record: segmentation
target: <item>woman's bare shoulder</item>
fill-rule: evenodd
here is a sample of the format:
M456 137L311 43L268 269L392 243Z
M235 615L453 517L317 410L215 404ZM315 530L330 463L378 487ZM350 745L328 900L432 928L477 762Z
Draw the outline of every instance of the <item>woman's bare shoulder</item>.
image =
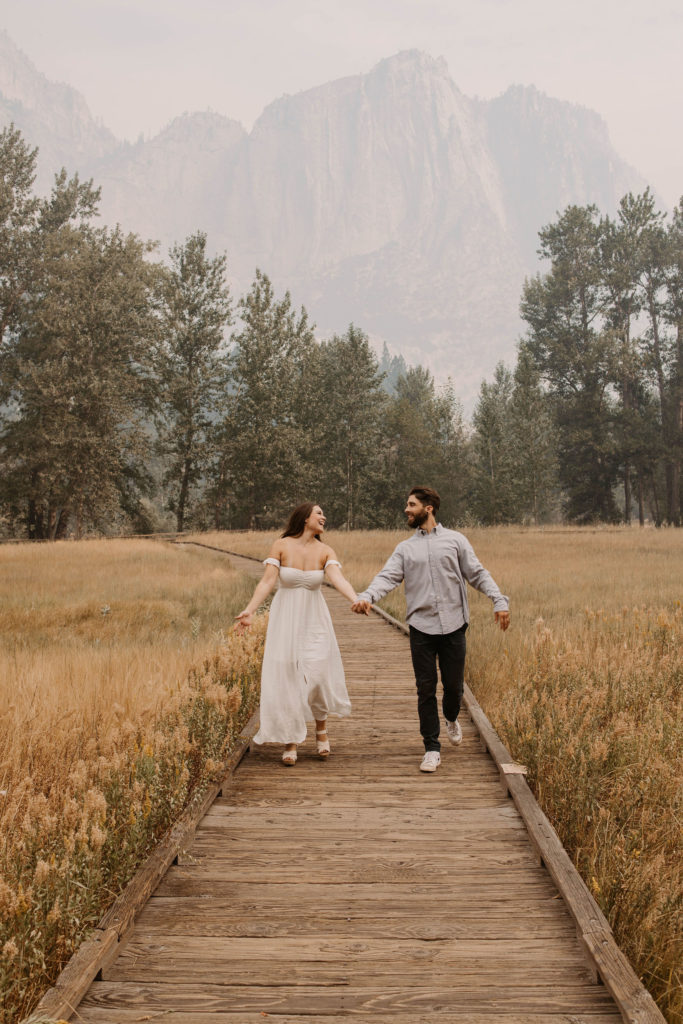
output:
M282 561L282 554L285 549L286 551L285 543L285 539L279 538L273 542L268 557L277 559Z

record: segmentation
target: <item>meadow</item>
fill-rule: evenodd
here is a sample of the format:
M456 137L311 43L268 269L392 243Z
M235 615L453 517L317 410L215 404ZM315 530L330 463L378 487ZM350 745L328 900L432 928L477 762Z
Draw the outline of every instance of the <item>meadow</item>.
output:
M233 617L246 601L252 585L220 555L154 541L120 540L7 545L0 548L0 985L3 1024L26 1015L159 838L198 791L221 772L223 758L256 704L264 622L247 636L230 633Z
M265 615L248 635L231 633L232 616L245 604L253 585L216 551L144 540L117 540L0 547L0 989L3 995L2 1024L26 1013L196 789L220 772L224 754L256 703ZM683 531L500 528L467 530L476 552L511 600L512 628L504 635L494 625L489 601L473 593L467 680L516 759L528 765L530 783L608 918L621 945L671 1021L683 1020L680 966L683 954L680 828L683 660L681 595ZM357 590L365 586L405 531L327 534ZM276 534L221 533L197 536L201 542L264 559ZM403 619L405 604L401 588L383 602L389 613Z
M615 936L670 1022L683 1021L683 902L681 820L683 785L683 531L627 528L507 528L466 530L478 556L511 600L512 627L504 634L494 626L490 601L472 591L467 680L515 759L527 764L529 783L612 926ZM368 583L406 531L329 532L325 537L340 557L347 576L358 590ZM216 533L197 537L203 542L264 559L277 533ZM402 587L381 602L399 620L406 616Z

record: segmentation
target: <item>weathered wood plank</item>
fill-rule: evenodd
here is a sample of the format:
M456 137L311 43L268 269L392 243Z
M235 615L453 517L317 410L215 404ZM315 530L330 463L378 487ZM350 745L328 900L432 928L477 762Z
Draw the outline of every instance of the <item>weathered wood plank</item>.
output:
M184 979L178 984L151 982L140 984L117 982L95 982L82 1004L85 1009L93 1005L135 1007L142 1012L249 1012L298 1014L304 1016L338 1014L367 1015L418 1012L439 1013L450 1008L461 1013L475 1010L520 1013L537 1012L570 1014L590 1011L603 1012L614 1006L612 999L604 987L589 984L509 987L500 979L500 984L477 985L470 982L422 986L362 988L354 985L269 987L195 983Z
M444 1008L439 1013L438 1021L451 1021L458 1024L614 1024L622 1019L617 1010L572 1014L570 1018L563 1012L514 1013L485 1011L463 1012L457 1009ZM176 1024L342 1024L349 1024L349 1015L327 1015L307 1014L306 1016L274 1013L240 1011L235 1013L225 1012L214 1013L173 1011L170 1021ZM139 1008L122 1008L110 1006L81 1006L79 1010L79 1024L137 1024L152 1017L141 1017ZM393 1012L389 1015L373 1012L371 1018L372 1024L433 1024L435 1019L432 1013L425 1014L419 1011L412 1010L407 1013Z
M536 964L539 959L555 966L565 963L582 965L582 951L577 947L568 953L565 939L533 939L526 936L518 941L512 949L506 939L475 940L441 939L437 942L430 939L341 939L333 933L311 937L307 934L298 934L285 944L268 938L215 939L208 948L204 937L145 937L138 931L118 960L129 965L147 959L178 963L201 957L205 965L218 964L231 957L244 962L297 964L353 962L357 964L378 964L385 970L395 971L399 966L414 964L484 965L508 963L513 969L517 965Z
M518 901L486 905L486 913L482 916L482 900L471 897L448 904L451 911L447 919L443 915L443 900L402 899L391 905L328 899L298 905L296 915L291 914L291 897L261 905L253 895L239 900L201 897L175 897L155 896L140 915L137 925L138 935L183 935L264 937L280 935L328 937L332 934L340 938L351 936L365 940L373 937L418 939L437 941L459 938L474 942L493 939L506 941L557 936L570 939L569 948L572 953L577 949L573 924L561 905L553 898L528 904Z
M447 914L445 893L448 892L448 907L456 907L459 894L465 896L480 879L474 879L471 884L465 879L456 887L455 878L444 887L443 878L433 882L417 881L388 881L369 879L362 882L307 882L300 876L296 882L273 879L255 882L242 880L244 886L257 886L263 900L268 900L270 890L276 889L296 907L305 899L328 899L332 897L386 904L398 900L405 900L411 895L424 897L430 893L434 899L442 898L441 913ZM158 895L173 896L199 896L229 898L240 883L216 874L208 877L184 867L175 869L167 874L157 889ZM496 903L516 903L526 909L531 901L556 898L556 890L548 880L521 884L516 897L510 897L510 884L500 877L493 880L488 877L483 880L480 896L490 905Z

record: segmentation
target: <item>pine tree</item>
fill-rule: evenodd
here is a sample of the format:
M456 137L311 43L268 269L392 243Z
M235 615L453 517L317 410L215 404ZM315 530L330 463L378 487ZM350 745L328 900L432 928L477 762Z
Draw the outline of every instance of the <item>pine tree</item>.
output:
M317 471L317 492L324 509L333 524L350 529L380 525L380 511L377 503L384 410L388 398L383 388L383 377L366 335L351 323L345 334L321 343L318 358L318 375L309 408L316 418L316 432L309 426L313 448L313 469Z
M537 525L549 519L559 505L557 470L557 435L548 397L541 387L540 376L532 358L521 344L514 373L514 381L509 410L510 435L508 442L511 448L514 502L518 517Z
M455 396L451 382L438 391L430 371L420 366L411 368L397 379L395 395L389 400L386 417L386 441L384 445L387 486L386 521L396 526L403 523L403 500L413 486L425 485L434 487L441 494L443 515L455 523L465 515L471 483L462 410Z
M225 281L226 259L225 255L209 258L206 252L206 235L198 231L181 245L175 245L170 251L170 269L162 278L160 293L160 342L157 352L157 366L160 389L160 425L159 446L167 465L164 481L172 487L172 506L175 510L178 532L183 530L191 504L192 490L215 458L216 424L225 408L229 378L224 332L232 320L232 308L229 290Z
M604 319L608 298L604 281L601 253L601 226L596 208L571 206L552 224L541 230L539 255L551 261L551 271L525 282L521 307L522 315L529 325L525 345L548 388L553 404L559 436L558 452L560 480L567 497L567 510L570 518L580 521L600 520L614 521L618 516L613 494L619 463L613 432L614 409L610 391L614 361L614 335L605 326Z
M41 201L32 193L36 174L37 149L31 150L13 124L0 133L0 356L8 336L21 322L25 299L30 292L40 250L39 221L41 213Z
M669 398L667 486L667 518L670 523L678 526L682 525L683 501L683 474L681 470L683 459L683 196L673 212L671 223L667 232L667 258L666 262L667 296L663 312L665 321L671 332L669 347L668 373L666 382Z
M6 350L3 368L11 411L0 432L0 451L5 469L3 487L5 498L25 521L29 539L54 539L64 534L72 521L79 536L85 524L113 520L124 501L130 506L133 495L146 487L144 462L150 451L145 419L149 409L149 350L153 333L151 298L153 270L145 259L147 248L137 237L81 225L64 224L45 239L38 285L27 301L22 321Z
M500 362L496 368L492 383L483 381L473 416L474 490L474 509L479 518L487 525L495 525L515 521L518 511L516 507L512 450L511 406L513 390L513 379L511 371Z
M289 293L277 301L271 283L265 274L257 270L254 282L248 294L239 302L240 330L232 335L233 349L230 362L232 385L227 414L220 425L218 436L219 453L212 471L211 499L214 505L214 517L217 524L249 527L268 526L281 522L288 508L300 498L306 481L304 462L307 450L317 439L305 437L302 425L302 377L315 349L313 331L304 308L297 314L292 308Z

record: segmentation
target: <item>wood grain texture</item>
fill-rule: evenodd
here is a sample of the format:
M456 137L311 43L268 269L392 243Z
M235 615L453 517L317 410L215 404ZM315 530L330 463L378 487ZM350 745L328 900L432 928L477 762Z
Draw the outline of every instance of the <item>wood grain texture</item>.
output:
M639 1004L621 961L606 948L601 923L577 889L580 913L590 912L590 942L577 939L577 919L560 895L556 873L538 863L552 854L553 842L534 811L532 831L517 804L523 776L501 772L499 765L513 761L475 703L461 714L464 738L459 748L443 744L441 769L431 777L418 771L422 750L407 637L393 622L349 615L347 602L332 590L325 592L342 651L353 708L351 719L329 721L332 755L326 763L317 759L311 737L301 747L295 768L283 768L278 746L253 747L193 831L193 837L137 914L134 933L117 959L106 963L77 1010L82 1024L125 1024L168 1017L179 1024L250 1024L267 1019L275 1024L338 1024L352 1019L380 1024L542 1024L610 1024L621 1019L654 1024L655 1016L628 1016L610 989L596 981L595 964L614 975L632 1008ZM234 565L256 577L263 571L260 562L230 556Z

